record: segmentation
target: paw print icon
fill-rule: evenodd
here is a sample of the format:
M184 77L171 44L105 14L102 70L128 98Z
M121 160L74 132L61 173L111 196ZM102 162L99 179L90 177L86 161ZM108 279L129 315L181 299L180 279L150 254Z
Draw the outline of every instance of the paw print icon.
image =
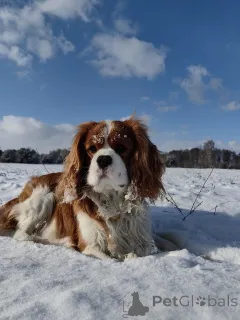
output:
M206 305L206 298L201 296L200 296L196 299L196 304L202 307L202 306Z

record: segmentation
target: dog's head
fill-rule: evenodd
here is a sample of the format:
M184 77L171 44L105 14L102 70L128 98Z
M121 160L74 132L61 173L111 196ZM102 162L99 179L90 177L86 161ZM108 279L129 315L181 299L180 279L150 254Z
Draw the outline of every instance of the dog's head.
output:
M64 182L64 188L70 190L75 187L76 194L79 195L85 186L90 186L95 192L102 193L106 193L111 190L124 193L131 184L132 190L136 197L143 199L155 200L164 190L161 179L164 171L164 166L161 160L160 154L157 148L149 139L146 126L134 117L124 121L112 121L92 122L84 123L78 127L78 131L73 142L70 153L66 160L63 178Z

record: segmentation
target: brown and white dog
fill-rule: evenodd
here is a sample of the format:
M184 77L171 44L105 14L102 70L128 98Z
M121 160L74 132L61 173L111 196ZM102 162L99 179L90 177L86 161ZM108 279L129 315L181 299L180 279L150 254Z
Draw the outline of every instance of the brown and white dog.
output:
M158 252L153 239L151 227L151 221L147 207L146 201L153 201L163 194L164 190L161 178L164 172L164 167L158 149L149 139L146 126L134 117L124 121L115 121L89 122L79 126L62 173L53 173L38 177L33 177L25 186L19 197L10 201L0 208L0 231L13 230L15 239L55 244L60 244L75 248L84 254L94 256L101 259L114 258L122 260L126 257L137 256L144 256ZM156 237L157 246L164 249L173 249L168 241Z

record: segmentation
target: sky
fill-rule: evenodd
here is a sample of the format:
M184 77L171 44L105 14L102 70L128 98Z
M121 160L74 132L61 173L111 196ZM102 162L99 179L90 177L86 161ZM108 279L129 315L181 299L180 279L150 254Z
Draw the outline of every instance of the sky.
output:
M118 120L135 113L149 126L151 139L163 151L201 146L207 139L213 139L218 147L240 152L240 40L239 36L240 24L239 16L240 4L237 0L226 1L222 0L202 1L182 0L122 0L116 1L106 0L0 0L0 148L4 149L8 148L31 147L45 152L52 149L69 147L75 130L75 126L85 121L93 120L97 121L107 119Z

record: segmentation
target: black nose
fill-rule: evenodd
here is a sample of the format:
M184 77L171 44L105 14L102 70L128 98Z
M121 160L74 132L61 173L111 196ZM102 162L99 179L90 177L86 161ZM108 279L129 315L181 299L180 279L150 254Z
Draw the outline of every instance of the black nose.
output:
M108 166L112 164L112 157L107 155L106 156L104 155L100 156L97 159L97 161L99 168L104 169L108 167Z

